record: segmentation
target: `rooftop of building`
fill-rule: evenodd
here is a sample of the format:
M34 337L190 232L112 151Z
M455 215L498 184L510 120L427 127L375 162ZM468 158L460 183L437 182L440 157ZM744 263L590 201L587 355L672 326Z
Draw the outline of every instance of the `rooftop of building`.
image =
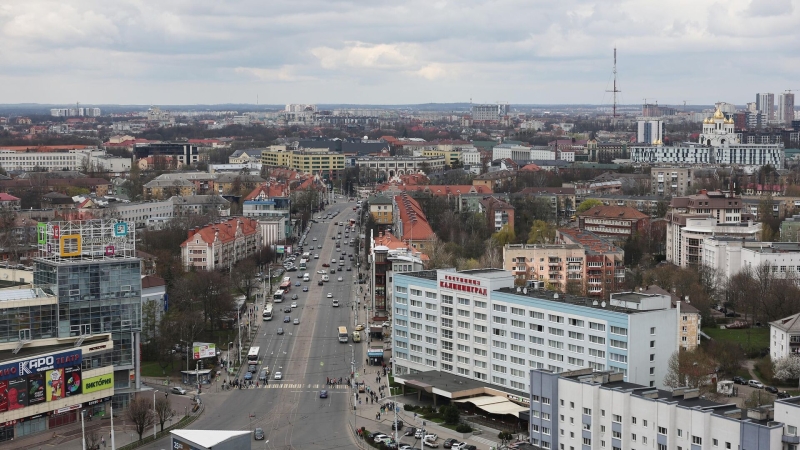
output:
M606 240L593 232L576 228L562 228L557 230L557 234L560 240L567 239L580 245L588 252L595 254L601 254L615 252L622 252L621 248Z
M213 223L200 228L190 229L188 237L180 246L185 247L188 243L198 235L202 238L205 243L210 245L217 239L222 243L234 241L239 230L246 236L259 232L258 222L254 219L246 217L233 217L226 220L219 220Z
M43 355L60 351L75 349L75 343L79 338L78 336L64 339L69 342L53 345L37 346L33 347L29 346L23 346L16 354L9 351L0 352L0 363L9 361L22 360L39 355ZM95 343L107 342L111 342L111 335L107 333L105 334L96 334L86 337L81 345L84 346Z
M601 300L596 298L591 298L555 292L544 289L522 288L517 287L513 288L500 288L497 292L543 301L548 301L567 304L595 309L600 309L625 314L635 314L645 312L648 310L626 308L622 306L612 305L610 301Z
M373 195L368 198L367 202L371 205L391 205L392 203L391 199L390 198L383 195Z
M567 195L575 195L575 187L528 187L523 189L517 193L512 195L525 195L544 194Z
M598 205L578 214L579 217L603 218L616 219L633 219L637 220L650 218L649 216L631 207L610 205Z
M402 224L402 236L399 237L403 240L426 240L435 236L434 232L429 224L425 215L417 201L404 193L403 195L394 196L395 209Z
M430 392L434 389L438 391L450 394L450 398L456 398L476 395L477 390L485 388L489 388L497 391L501 389L497 386L481 381L468 378L454 374L440 371L431 370L426 372L421 372L413 374L397 375L394 378L400 378L406 385L419 388ZM529 393L515 390L503 387L501 391L506 392L526 398L529 398Z
M796 333L800 333L800 313L798 313L769 323L770 325L786 332Z

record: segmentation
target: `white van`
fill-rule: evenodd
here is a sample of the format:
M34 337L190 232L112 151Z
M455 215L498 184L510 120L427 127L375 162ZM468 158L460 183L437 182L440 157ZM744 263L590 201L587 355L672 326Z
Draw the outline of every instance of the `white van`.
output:
M335 307L339 307L339 301L335 299L333 300L332 301L332 306Z
M303 281L306 282L310 281L310 274L308 273L304 273L303 277Z
M327 275L323 275L322 277L322 281L324 282L328 282L329 280L329 276Z

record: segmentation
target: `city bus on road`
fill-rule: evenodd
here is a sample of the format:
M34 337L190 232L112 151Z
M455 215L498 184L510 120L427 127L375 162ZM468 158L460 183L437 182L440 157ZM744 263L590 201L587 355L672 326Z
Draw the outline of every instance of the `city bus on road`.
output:
M257 361L259 358L260 348L258 347L251 347L248 353L247 357L248 361Z
M347 343L349 339L347 328L343 326L339 326L341 327L338 327L338 338L339 342L343 343Z
M263 320L266 321L271 321L273 317L273 305L274 304L270 303L265 306L265 308L263 312Z
M285 294L289 292L291 288L292 283L291 282L291 278L289 277L284 277L282 281L279 286L279 289L283 291L284 293Z
M285 293L283 290L279 289L274 293L273 297L273 301L276 303L280 303L283 301Z
M307 269L307 259L304 258L300 260L298 268L302 271Z

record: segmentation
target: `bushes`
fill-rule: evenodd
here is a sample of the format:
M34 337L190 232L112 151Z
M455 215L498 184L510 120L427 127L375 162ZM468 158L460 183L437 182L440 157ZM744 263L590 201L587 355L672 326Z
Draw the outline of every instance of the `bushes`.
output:
M455 431L459 432L460 433L470 433L473 431L472 427L467 424L463 423L460 424L455 427Z
M454 425L459 422L460 414L456 406L452 405L447 405L440 408L442 418L443 418L446 424L450 425Z
M408 404L404 404L402 408L406 411L415 411L417 410L417 406L415 405Z

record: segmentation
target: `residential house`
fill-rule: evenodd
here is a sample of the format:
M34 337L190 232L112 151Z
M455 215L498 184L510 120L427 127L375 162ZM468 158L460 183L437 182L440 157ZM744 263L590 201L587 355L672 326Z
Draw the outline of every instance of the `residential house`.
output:
M800 357L800 313L792 315L769 323L770 329L769 333L770 341L770 355L773 361L783 357L789 356Z
M598 205L582 213L577 213L578 223L578 227L582 230L592 231L599 236L609 238L616 243L623 246L626 240L636 234L644 231L648 228L650 220L649 216L635 209L627 207Z
M217 269L230 270L235 264L244 259L255 254L261 247L261 232L256 219L241 217L234 217L226 220L219 220L214 223L201 228L195 228L188 231L188 237L181 245L181 256L184 269L188 270L193 267L202 270L213 270Z
M375 223L379 225L387 225L393 223L392 208L392 200L386 196L380 195L371 196L367 201L369 208L370 214Z
M508 203L494 196L484 197L480 202L481 212L485 215L487 222L487 226L490 232L497 232L507 225L512 232L514 229L514 216L515 208Z

